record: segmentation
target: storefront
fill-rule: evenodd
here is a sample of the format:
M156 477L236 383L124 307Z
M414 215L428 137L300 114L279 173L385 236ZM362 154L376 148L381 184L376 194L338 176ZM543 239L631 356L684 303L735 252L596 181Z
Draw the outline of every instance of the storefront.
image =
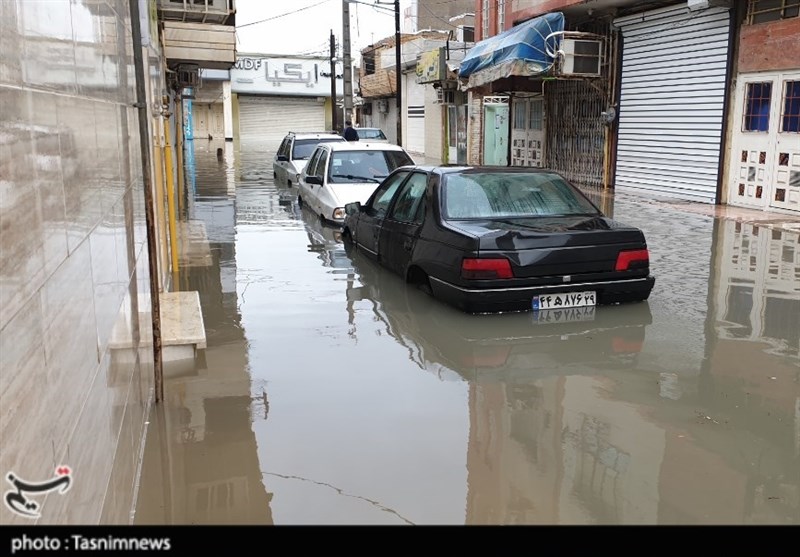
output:
M240 55L231 73L232 90L238 97L238 109L239 139L243 145L266 144L277 146L289 131L301 132L324 131L331 128L330 75L330 65L326 59L310 57L271 57L259 55ZM342 91L342 80L337 78L337 90Z
M622 31L623 41L615 188L648 194L709 203L715 203L720 182L720 159L722 155L723 129L729 55L730 19L728 8L717 7L693 11L683 4L642 12L615 19L613 24Z
M467 94L459 90L456 71L459 63L466 51L465 43L451 43L448 48L442 47L422 53L416 67L416 81L425 91L425 112L424 127L425 139L424 150L431 163L441 164L467 164Z

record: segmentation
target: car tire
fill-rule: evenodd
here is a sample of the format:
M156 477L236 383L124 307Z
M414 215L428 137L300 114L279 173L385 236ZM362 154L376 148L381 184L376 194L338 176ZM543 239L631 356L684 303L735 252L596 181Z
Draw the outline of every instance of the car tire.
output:
M432 289L430 285L430 281L426 279L424 282L418 285L418 289L426 294L430 296L434 296L433 295Z
M343 231L342 236L343 243L346 245L354 245L354 243L351 232L349 228L345 228Z
M298 195L297 201L299 206L301 207L303 206L303 202L302 197Z
M277 180L277 173L275 172L273 172L273 180Z

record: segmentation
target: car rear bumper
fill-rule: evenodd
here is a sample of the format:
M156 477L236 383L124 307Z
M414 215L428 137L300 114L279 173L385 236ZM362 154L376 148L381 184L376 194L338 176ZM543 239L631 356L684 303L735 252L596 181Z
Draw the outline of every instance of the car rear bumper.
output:
M502 288L467 288L455 285L434 277L430 277L430 283L434 296L443 300L469 313L475 313L509 311L531 311L533 296L551 293L562 293L588 291L596 291L598 305L647 300L656 280L653 276L639 278L539 286Z

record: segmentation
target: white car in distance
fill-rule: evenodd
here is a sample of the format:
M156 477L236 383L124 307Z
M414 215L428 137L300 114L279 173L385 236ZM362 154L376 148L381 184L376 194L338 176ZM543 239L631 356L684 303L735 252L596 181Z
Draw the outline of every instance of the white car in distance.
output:
M345 217L345 204L358 201L364 204L383 179L398 167L416 164L403 148L393 144L360 142L323 143L317 146L300 177L299 186L298 203L317 214L322 220L342 225Z
M283 140L275 156L273 163L273 177L276 184L290 186L298 184L300 175L317 145L321 142L330 141L344 142L344 138L340 135L328 132L307 132L301 133L289 132Z

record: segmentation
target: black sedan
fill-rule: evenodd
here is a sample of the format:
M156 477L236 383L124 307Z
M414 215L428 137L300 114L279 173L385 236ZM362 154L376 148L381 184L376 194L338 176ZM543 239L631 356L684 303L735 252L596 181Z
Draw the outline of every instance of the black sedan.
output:
M585 196L557 172L539 169L496 167L419 167L399 167L379 185L365 204L348 204L342 232L344 241L440 299L470 313L530 310L536 311L647 300L655 283L649 272L649 254L643 231L608 218Z

